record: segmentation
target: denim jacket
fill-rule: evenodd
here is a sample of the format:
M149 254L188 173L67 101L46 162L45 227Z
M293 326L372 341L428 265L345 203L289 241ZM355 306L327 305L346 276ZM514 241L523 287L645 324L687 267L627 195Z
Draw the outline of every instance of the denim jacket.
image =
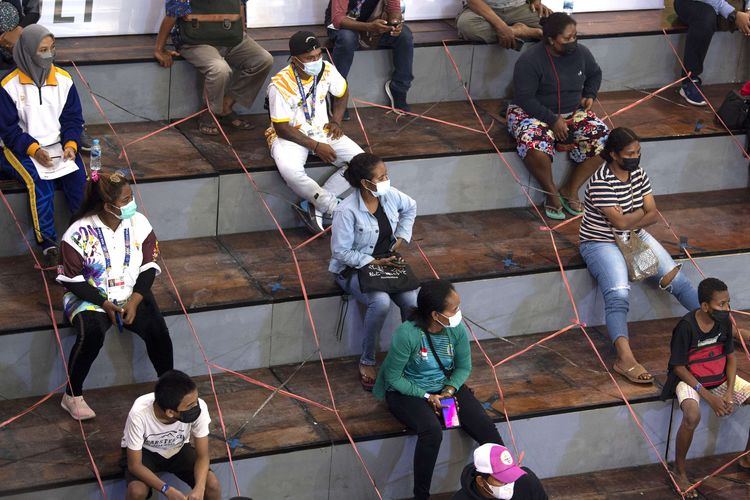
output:
M379 235L378 222L375 216L370 213L357 189L339 204L334 211L333 216L331 244L332 257L329 267L329 271L337 274L343 272L347 267L360 268L374 260L372 254ZM406 243L410 241L417 210L415 200L392 187L385 195L379 198L393 231L392 242L397 238L403 239Z

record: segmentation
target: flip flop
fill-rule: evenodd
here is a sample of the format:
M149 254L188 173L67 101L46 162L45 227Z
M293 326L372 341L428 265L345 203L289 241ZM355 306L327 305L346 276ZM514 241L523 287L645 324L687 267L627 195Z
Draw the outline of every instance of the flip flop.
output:
M637 363L628 370L624 370L613 364L613 370L625 378L629 381L636 384L653 384L654 380L653 376L649 379L642 379L638 377L645 373L651 375L640 363ZM636 371L634 374L634 370Z
M563 211L564 209L561 207L559 208L545 204L544 207L545 215L549 218L553 220L565 220L566 217Z
M372 391L375 384L375 379L370 378L370 377L365 375L360 368L359 375L359 379L363 389L368 392Z
M255 127L254 126L234 112L230 112L229 114L225 115L217 115L218 120L224 125L232 127L239 130L249 130Z
M572 208L571 202L561 194L559 194L560 201L563 207L569 214L573 216L577 216L583 214L583 211L579 211ZM576 200L575 203L582 205L581 200Z

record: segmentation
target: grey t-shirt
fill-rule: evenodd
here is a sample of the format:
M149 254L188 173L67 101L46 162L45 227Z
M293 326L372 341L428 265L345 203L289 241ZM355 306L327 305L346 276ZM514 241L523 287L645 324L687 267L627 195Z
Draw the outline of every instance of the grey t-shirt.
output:
M511 8L521 6L527 3L527 0L484 0L490 8L497 10ZM464 8L468 3L464 0Z

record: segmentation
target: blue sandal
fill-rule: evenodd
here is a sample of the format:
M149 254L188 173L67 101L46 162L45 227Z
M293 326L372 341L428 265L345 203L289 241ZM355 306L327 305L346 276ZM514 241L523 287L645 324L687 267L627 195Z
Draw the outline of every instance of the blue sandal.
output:
M578 216L584 213L580 211L573 209L568 199L563 196L562 194L558 194L560 200L563 208L572 216ZM575 201L582 206L582 203L580 200Z

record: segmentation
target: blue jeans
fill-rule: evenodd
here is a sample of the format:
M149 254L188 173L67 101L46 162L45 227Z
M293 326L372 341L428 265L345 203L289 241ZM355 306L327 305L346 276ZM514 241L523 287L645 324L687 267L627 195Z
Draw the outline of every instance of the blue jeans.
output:
M407 94L413 80L412 72L414 55L413 46L413 36L408 26L404 24L401 34L396 37L384 34L380 39L378 48L390 48L393 52L393 58L394 70L391 78L393 91ZM359 32L345 29L336 30L328 29L328 35L334 46L332 51L333 63L342 76L347 77L354 59L354 53L359 47Z
M374 366L376 362L376 341L388 314L391 300L400 308L402 321L406 321L408 315L417 304L417 290L399 293L389 294L385 292L374 292L362 293L359 283L358 274L355 269L348 280L338 275L336 279L337 284L348 294L352 296L360 303L367 307L364 319L364 332L360 364Z
M590 273L596 280L604 299L606 324L610 338L614 342L620 337L628 338L627 317L629 309L629 294L630 288L625 260L615 242L582 241L580 245L580 252ZM700 307L696 289L682 273L678 272L669 285L663 288L674 296L690 312ZM644 230L640 238L647 243L655 253L659 261L658 272L650 281L657 283L677 265L659 242Z

